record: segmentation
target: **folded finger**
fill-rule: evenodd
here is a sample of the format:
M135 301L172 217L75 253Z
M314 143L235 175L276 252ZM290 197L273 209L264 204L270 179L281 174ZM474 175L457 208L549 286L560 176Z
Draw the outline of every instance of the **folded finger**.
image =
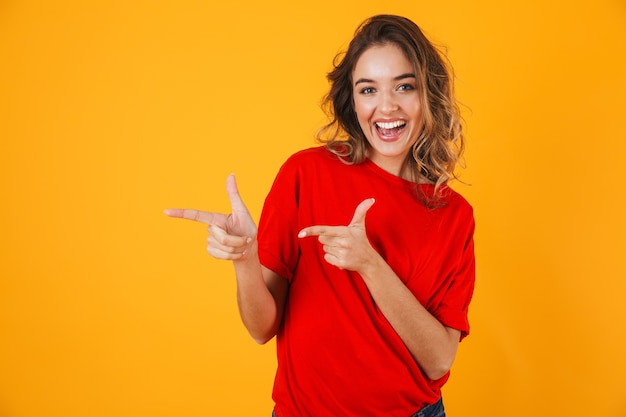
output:
M207 241L208 247L215 248L215 249L225 253L236 254L245 252L247 248L246 244L234 246L228 245L223 244L216 239L213 235L209 235Z
M245 252L240 252L234 253L223 250L210 244L207 247L207 252L212 256L217 259L226 260L236 260L240 259L244 256Z
M244 246L248 244L250 240L250 238L246 236L240 236L228 234L225 230L215 224L211 224L207 228L209 235L213 237L216 241L225 246L231 246L235 247L240 246Z

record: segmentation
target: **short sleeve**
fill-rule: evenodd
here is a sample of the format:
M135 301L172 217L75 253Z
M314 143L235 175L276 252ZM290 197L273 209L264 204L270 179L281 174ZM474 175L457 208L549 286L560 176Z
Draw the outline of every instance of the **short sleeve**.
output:
M450 261L454 264L450 271L451 275L447 281L446 289L441 302L434 314L444 325L461 331L461 340L469 334L470 327L468 317L468 309L474 291L475 279L474 230L476 225L470 207L468 215L459 220L456 237L459 250L455 251L454 258Z
M261 264L284 278L291 281L295 267L298 261L299 253L299 243L297 239L298 210L299 206L299 174L298 165L292 156L281 167L265 200L260 219L258 232L259 254Z

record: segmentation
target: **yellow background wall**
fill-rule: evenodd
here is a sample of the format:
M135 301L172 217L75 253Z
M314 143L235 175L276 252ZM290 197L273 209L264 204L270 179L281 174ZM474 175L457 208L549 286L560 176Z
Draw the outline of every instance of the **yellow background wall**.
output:
M269 416L275 359L273 342L260 348L248 337L237 315L231 265L210 259L205 252L205 230L200 225L168 219L161 210L173 206L228 210L223 181L231 171L237 174L241 191L256 219L277 168L291 152L313 145L313 133L325 121L318 104L327 87L325 76L334 55L346 45L359 21L380 12L403 14L415 20L436 41L446 45L458 77L458 95L465 105L469 148L463 179L472 186L454 185L475 206L478 282L471 311L472 335L462 343L445 396L449 416L626 416L624 381L626 374L626 214L625 189L626 4L623 0L502 2L493 0L451 1L268 2L158 1L3 1L0 5L0 416L128 417Z

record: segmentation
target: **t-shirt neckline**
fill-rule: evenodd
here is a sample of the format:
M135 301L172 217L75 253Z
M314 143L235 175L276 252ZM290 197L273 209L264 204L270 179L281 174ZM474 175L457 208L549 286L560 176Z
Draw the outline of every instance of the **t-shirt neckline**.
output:
M435 186L433 184L425 183L415 183L395 175L383 169L370 159L366 159L362 164L367 169L388 181L396 185L404 187L413 187L417 186L418 188L427 189L431 189Z

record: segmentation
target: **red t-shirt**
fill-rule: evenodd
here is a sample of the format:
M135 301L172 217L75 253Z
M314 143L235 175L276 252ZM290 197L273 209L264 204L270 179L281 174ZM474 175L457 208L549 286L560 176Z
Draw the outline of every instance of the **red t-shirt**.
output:
M361 277L357 273L339 269L323 260L323 249L315 237L299 239L296 234L304 227L315 225L348 225L358 204L371 196L377 200L366 215L366 231L370 242L425 308L445 325L460 330L464 338L469 332L467 313L473 290L475 273L473 243L474 220L471 206L458 193L445 186L443 193L446 205L435 209L426 208L417 198L414 184L386 172L370 161L355 165L345 164L322 146L295 153L282 167L266 199L259 225L259 255L263 265L290 281L290 287L282 324L277 335L278 366L273 393L276 417L321 416L361 417L372 416L407 417L441 397L440 389L449 376L432 381L423 374L403 342L377 307ZM431 191L432 185L419 185Z

